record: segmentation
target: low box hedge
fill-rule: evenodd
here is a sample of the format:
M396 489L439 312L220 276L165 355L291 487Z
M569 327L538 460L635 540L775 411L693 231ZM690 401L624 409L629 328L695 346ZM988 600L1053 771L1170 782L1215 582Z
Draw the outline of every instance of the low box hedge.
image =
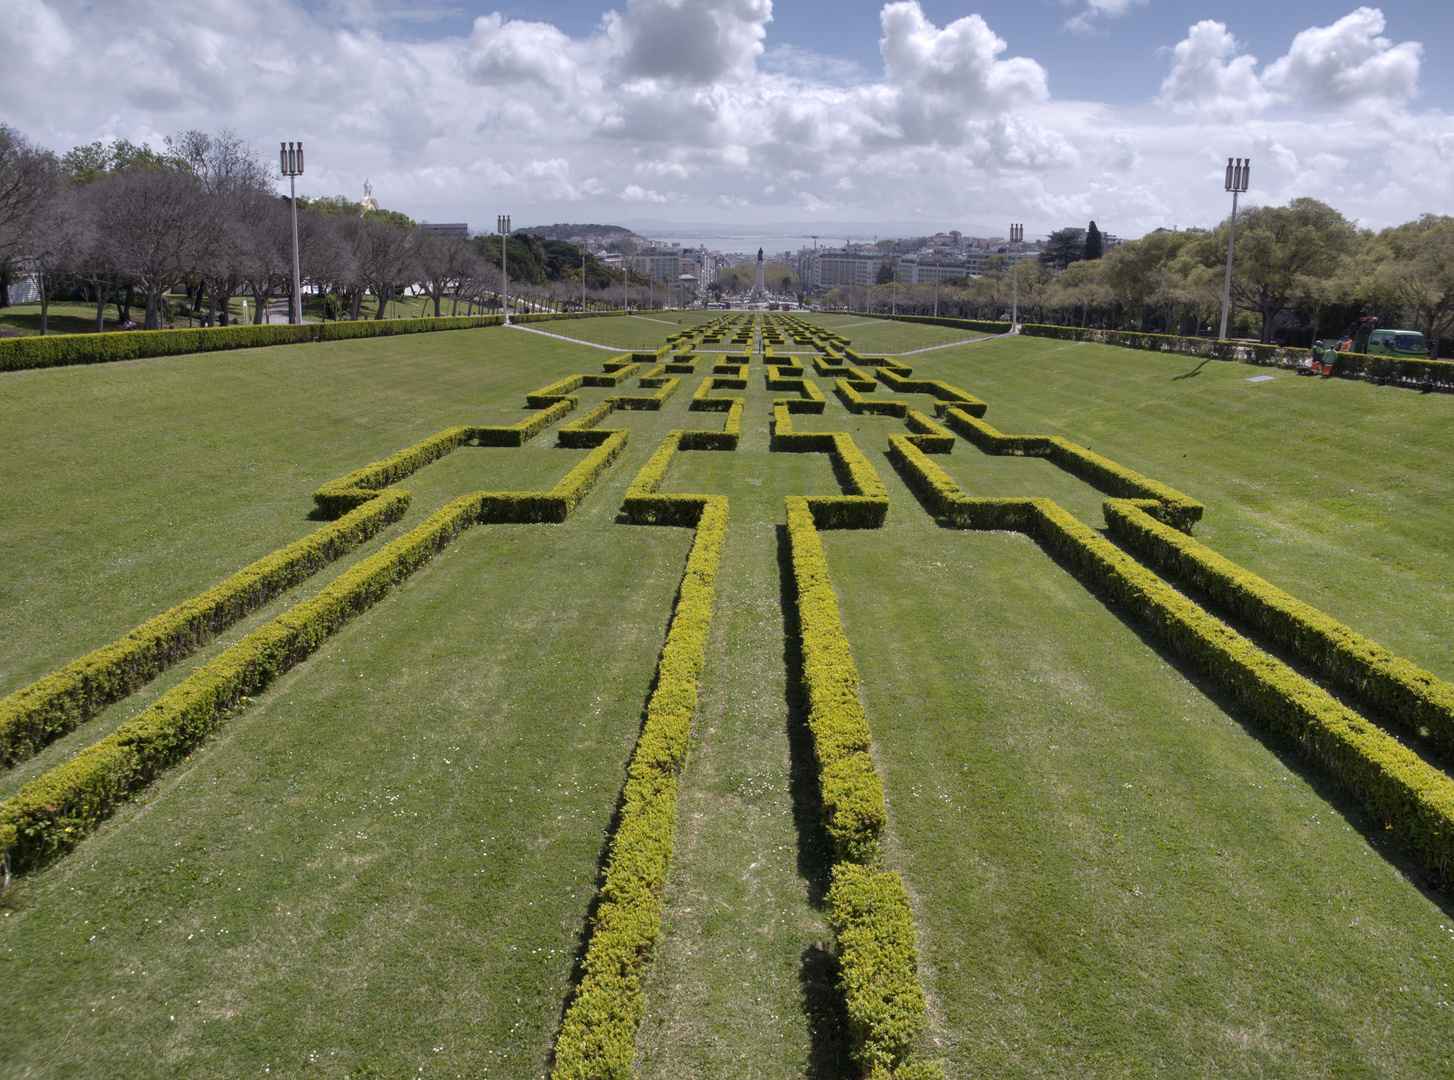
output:
M645 722L629 765L616 832L610 842L594 923L582 965L584 974L565 1011L555 1048L552 1077L562 1080L596 1080L634 1075L636 1033L644 1012L643 979L660 930L662 892L672 851L677 807L677 777L686 757L712 614L716 578L727 519L727 499L717 496L705 498L693 523L697 529L657 670L656 684L647 705Z

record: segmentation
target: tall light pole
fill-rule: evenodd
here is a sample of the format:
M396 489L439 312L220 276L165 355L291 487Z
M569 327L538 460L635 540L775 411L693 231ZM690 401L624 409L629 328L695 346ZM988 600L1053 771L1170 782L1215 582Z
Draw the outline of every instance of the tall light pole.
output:
M586 309L586 259L587 249L583 244L581 249L582 263L582 306L581 310L583 314Z
M296 177L304 173L304 156L302 142L281 142L280 149L281 173L290 178L290 187L292 211L293 253L293 302L289 323L299 323L303 321L301 303L301 283L296 196Z
M1010 234L1013 281L1012 320L1012 333L1018 329L1018 259L1016 255L1016 247L1023 242L1024 228L1023 224L1012 224Z
M501 302L504 325L509 325L508 301L508 276L506 256L508 236L511 228L511 220L509 215L497 215L497 230L501 236L502 258L502 283Z
M1250 175L1250 159L1234 159L1229 157L1225 177L1225 190L1233 194L1232 212L1229 228L1229 241L1227 263L1224 282L1224 292L1219 337L1219 341L1227 338L1230 303L1230 289L1233 261L1233 248L1238 194L1248 191Z

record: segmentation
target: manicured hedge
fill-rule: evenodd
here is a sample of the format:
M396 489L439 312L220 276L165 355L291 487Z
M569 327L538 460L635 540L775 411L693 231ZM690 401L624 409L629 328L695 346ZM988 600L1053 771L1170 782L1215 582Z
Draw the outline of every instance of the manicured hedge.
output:
M964 391L938 380L913 380L885 365L876 369L877 378L895 392L928 394L936 399L938 412L942 413L949 407L959 408L973 416L982 417L988 409L986 403Z
M905 419L907 427L914 433L907 438L925 454L947 454L952 452L955 436L926 415L912 408L908 408Z
M1304 603L1149 515L1136 500L1107 500L1104 512L1109 533L1153 566L1196 588L1221 610L1248 625L1305 662L1372 711L1427 739L1445 755L1454 755L1454 685L1404 660L1324 613Z
M530 393L526 395L527 406L533 408L543 408L567 399L578 400L570 396L572 391L584 385L587 376L582 373L564 378Z
M592 432L601 443L548 492L477 492L458 499L373 556L359 562L309 600L304 601L246 637L163 696L145 712L63 764L33 780L0 806L0 847L15 870L23 870L70 849L132 791L152 781L168 767L185 757L225 720L229 711L314 651L345 621L366 609L461 532L477 522L524 523L563 522L626 445L626 430Z
M314 492L313 500L326 517L335 518L369 501L382 489L453 451L459 446L471 441L490 446L520 446L553 422L573 410L577 398L569 397L549 397L549 404L510 427L486 427L459 425L444 430L417 444L327 483Z
M812 510L804 497L789 497L786 501L793 578L803 655L803 677L808 696L810 728L826 827L835 849L833 884L828 897L855 1060L868 1076L943 1076L933 1064L918 1063L899 1073L925 1023L926 1004L918 972L912 915L900 877L878 869L886 818L882 786L873 763L867 716L858 697L856 670L842 624Z
M592 1080L634 1076L635 1038L644 1011L642 984L660 930L661 898L674 840L678 774L685 760L712 614L715 584L727 518L727 499L713 495L700 506L696 532L658 668L656 686L647 705L647 715L628 770L617 830L611 841L595 921L583 963L584 975L565 1013L556 1045L552 1076L561 1080Z
M714 450L731 451L737 449L740 441L742 417L745 405L742 399L733 399L722 432L686 430L680 432L680 450Z
M1436 878L1447 879L1454 867L1454 781L1388 735L1197 606L1103 537L1048 499L991 500L969 498L904 436L890 436L891 457L932 506L962 528L1023 530L1073 566L1084 578L1123 605L1171 649L1236 698L1259 720L1295 745L1349 790L1374 820L1381 822Z
M1010 323L985 320L974 320L946 317L888 314L855 313L874 318L930 325L935 325L981 333L1004 335L1010 333Z
M144 623L118 641L94 651L0 701L0 765L9 766L29 756L54 739L78 726L111 704L122 699L244 617L402 517L409 503L409 492L386 491L332 523L250 565L208 591Z
M835 470L849 494L833 496L807 496L806 501L818 528L875 528L882 525L888 512L888 492L869 460L859 451L850 434L842 432L794 433L788 420L788 407L775 405L772 450L784 452L829 453L833 459Z
M657 386L656 394L647 395L623 395L613 396L610 400L615 407L622 410L657 411L677 392L681 381L680 377L663 377L652 379L643 377L639 383L644 387Z
M803 671L809 702L808 725L812 733L826 824L838 860L867 864L878 862L886 818L882 788L869 754L870 738L867 718L857 694L858 676L841 623L812 511L804 497L787 498L787 521L803 648Z
M835 381L835 392L848 410L855 414L887 415L902 418L906 416L907 403L901 400L882 400L863 397L859 390L848 380L840 378Z
M944 1072L936 1063L909 1061L911 1047L925 1029L927 1006L917 966L916 938L907 892L899 875L843 861L834 868L832 885L827 897L839 958L840 978L855 1062L867 1076L908 1080L943 1080Z
M635 362L622 365L615 365L611 364L603 365L606 369L602 374L589 374L581 376L581 385L596 387L616 387L639 370L642 364Z
M742 400L738 398L714 398L710 396L715 389L746 389L746 379L727 378L719 376L706 376L694 394L689 405L689 411L725 411L730 408L732 402Z
M944 417L949 427L988 453L1045 457L1060 467L1112 495L1123 498L1155 500L1160 506L1153 512L1159 519L1187 533L1203 515L1203 505L1174 489L1133 471L1058 436L1006 436L978 417L960 407L945 410Z
M480 316L321 323L252 325L199 329L148 331L123 331L94 334L47 335L0 340L0 371L94 363L291 344L462 329L500 325L500 316Z

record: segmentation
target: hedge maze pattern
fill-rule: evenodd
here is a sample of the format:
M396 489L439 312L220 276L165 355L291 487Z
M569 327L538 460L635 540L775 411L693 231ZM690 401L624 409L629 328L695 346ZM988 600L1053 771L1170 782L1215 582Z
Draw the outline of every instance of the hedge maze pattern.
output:
M656 352L622 354L594 373L569 376L526 395L527 415L511 426L456 426L320 486L313 498L328 523L189 601L0 701L0 766L11 767L125 697L248 614L362 543L405 514L411 493L394 485L464 445L520 447L557 423L557 446L589 452L547 491L477 491L460 497L203 666L136 718L0 802L0 845L8 872L24 872L62 856L124 800L186 756L258 693L475 524L566 522L627 444L628 429L609 426L615 411L663 409L689 376L699 379L686 411L723 414L720 428L670 431L628 486L622 508L626 524L690 527L695 533L624 788L618 826L610 838L581 978L565 1009L555 1048L554 1076L574 1078L632 1076L645 973L656 943L676 823L677 783L688 749L730 505L723 494L662 492L678 453L737 450L750 378L761 377L772 398L771 451L829 454L841 491L786 498L792 578L818 787L836 862L828 899L840 963L840 985L857 1062L867 1075L941 1076L937 1064L911 1058L926 1013L909 898L901 877L881 864L887 813L851 651L843 629L819 530L877 528L889 513L889 493L873 465L846 431L795 431L794 416L822 417L829 404L814 378L830 379L841 407L903 425L887 437L887 456L927 511L945 528L1022 531L1240 702L1267 728L1291 737L1439 878L1454 866L1454 688L1209 550L1189 534L1204 510L1194 499L1061 438L1002 434L986 421L987 403L942 381L922 380L893 358L859 355L846 339L789 315L736 314L675 335ZM933 461L962 439L984 454L1040 456L1106 493L1104 536L1046 498L975 498ZM599 405L578 414L583 385L616 391ZM1247 635L1262 638L1289 660L1274 658ZM929 398L930 416L909 397ZM1311 678L1337 688L1340 701Z

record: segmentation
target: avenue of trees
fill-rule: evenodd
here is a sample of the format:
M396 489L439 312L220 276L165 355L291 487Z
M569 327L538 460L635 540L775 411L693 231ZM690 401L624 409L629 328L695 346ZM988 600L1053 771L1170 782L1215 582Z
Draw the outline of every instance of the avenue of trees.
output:
M167 139L164 153L123 141L77 147L59 156L0 124L0 286L16 281L22 271L36 278L41 294L40 333L45 333L49 303L56 298L81 298L95 305L97 331L103 329L107 305L115 304L117 324L131 320L134 307L148 330L183 315L207 325L227 325L231 297L249 296L251 321L264 322L270 301L292 308L292 227L289 200L276 194L277 173L253 147L226 129L214 135L192 130ZM498 308L501 283L500 236L441 239L397 211L371 210L338 196L312 200L299 197L299 255L306 302L320 303L323 318L384 318L391 300L407 289L427 295L435 316ZM519 233L508 238L509 299L535 308L578 309L583 301L591 308L666 302L666 291L633 274L629 283L572 244ZM8 301L8 290L0 287L0 306Z
M1286 205L1239 208L1232 282L1233 334L1299 345L1341 333L1356 317L1377 316L1381 326L1421 330L1434 352L1454 334L1454 216L1431 215L1377 232L1359 229L1338 211L1312 198L1297 198ZM1019 313L1022 321L1188 335L1216 334L1220 318L1229 222L1209 231L1156 232L1099 255L1100 236L1093 222L1082 247L1068 231L1053 234L1039 261L1021 260L1018 270ZM1008 258L999 258L978 278L941 283L936 297L939 316L996 320L1010 317L1014 281ZM883 283L870 288L835 289L826 296L827 304L865 310L927 315L935 312L936 286Z

